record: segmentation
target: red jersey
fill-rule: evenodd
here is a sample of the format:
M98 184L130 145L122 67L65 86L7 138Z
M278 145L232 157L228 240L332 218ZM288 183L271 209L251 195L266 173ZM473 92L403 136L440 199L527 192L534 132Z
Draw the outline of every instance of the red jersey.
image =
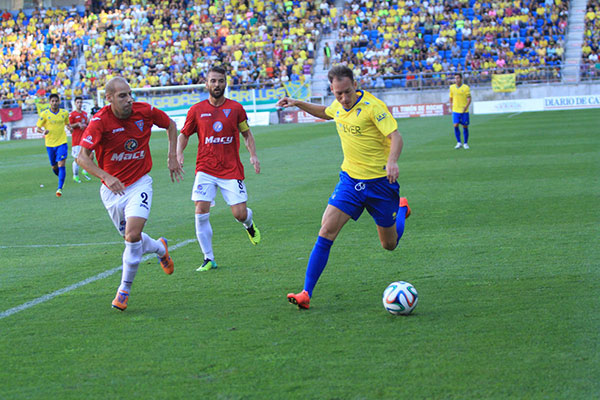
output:
M74 110L69 115L69 123L72 124L83 122L86 126L88 122L88 116L86 112L82 110L81 112ZM72 146L76 146L80 145L80 142L85 128L73 128L72 133Z
M199 140L196 164L196 172L203 172L222 179L231 179L244 180L244 169L239 156L240 141L239 136L239 125L247 120L247 115L242 105L234 100L226 99L224 103L218 107L211 105L209 101L205 100L192 106L188 112L184 126L180 132L189 137L197 132Z
M91 150L95 150L99 167L110 174L116 177L126 186L133 184L152 169L152 162L149 145L152 125L156 125L165 129L170 126L170 118L166 113L146 103L134 102L132 108L132 113L129 118L123 120L116 117L113 113L110 104L104 107L94 115L89 124L80 143L84 147Z

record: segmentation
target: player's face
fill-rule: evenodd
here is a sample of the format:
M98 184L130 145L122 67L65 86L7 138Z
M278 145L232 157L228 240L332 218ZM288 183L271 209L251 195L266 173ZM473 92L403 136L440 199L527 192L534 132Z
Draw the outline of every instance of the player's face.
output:
M50 107L53 112L57 112L59 109L59 104L60 102L58 98L54 97L50 99Z
M81 99L77 99L76 101L75 99L75 106L76 110L80 111L82 106L82 101Z
M122 119L126 119L131 115L133 102L132 93L129 85L124 82L119 81L115 83L114 93L107 94L106 99L110 102L112 111L118 118Z
M352 81L349 77L344 77L342 78L334 78L330 85L332 93L333 93L337 101L347 110L353 107L356 102L358 98L356 91L357 89L357 85L356 81Z
M225 89L227 85L226 83L226 79L225 75L214 72L209 72L207 79L207 88L211 97L217 99L223 96Z
M462 76L458 75L455 75L455 82L456 86L461 86L462 84Z

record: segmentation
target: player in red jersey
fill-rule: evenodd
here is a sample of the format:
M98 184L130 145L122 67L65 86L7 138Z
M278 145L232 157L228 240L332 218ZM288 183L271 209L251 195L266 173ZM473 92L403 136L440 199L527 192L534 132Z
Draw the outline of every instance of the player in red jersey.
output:
M77 183L82 183L78 173L79 171L79 167L76 160L81 150L80 142L84 131L88 123L88 116L86 112L82 110L82 105L83 101L82 97L79 96L75 98L75 108L69 115L69 121L72 132L72 156L74 160L72 164L73 180ZM91 179L86 170L83 170L83 175L88 182Z
M218 187L221 191L223 198L231 208L232 214L246 229L252 245L259 244L261 237L260 232L253 222L253 212L246 204L248 198L244 181L244 169L239 156L240 141L239 134L243 136L246 147L250 154L250 162L254 167L256 174L260 173L260 164L256 154L255 141L247 122L247 115L241 104L224 97L226 85L226 71L220 67L213 67L208 72L206 86L209 92L209 98L192 106L188 112L185 123L178 138L177 157L182 168L184 161L184 151L191 135L198 133L199 142L195 168L196 174L191 198L195 203L195 223L197 239L204 254L204 263L196 271L207 271L216 267L212 245L212 228L209 221L209 212Z
M91 120L80 143L82 148L77 161L81 167L102 180L101 198L116 228L125 239L125 249L123 253L123 270L121 284L113 301L112 306L123 311L127 306L131 286L144 253L156 253L162 268L168 275L173 272L173 262L168 252L167 240L162 237L158 240L153 239L142 231L149 215L152 201L152 179L148 174L153 166L149 146L152 125L156 125L167 130L169 140L168 163L172 181L179 181L183 173L176 156L177 128L175 122L164 112L146 103L133 102L130 86L124 78L117 77L110 80L105 87L106 99L110 104L98 111ZM93 162L91 155L92 150L96 152L98 166Z

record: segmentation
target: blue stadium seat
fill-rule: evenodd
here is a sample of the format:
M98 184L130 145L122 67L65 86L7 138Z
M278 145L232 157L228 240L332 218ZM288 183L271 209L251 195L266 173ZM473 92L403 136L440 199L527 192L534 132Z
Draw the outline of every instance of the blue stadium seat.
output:
M390 79L384 81L385 83L385 87L388 88L392 88L393 83L392 80L388 80Z
M470 47L470 42L468 40L464 40L466 41L463 41L461 46L463 50L464 49L469 49Z
M424 41L425 43L430 44L432 41L432 35L430 34L426 34L424 37Z

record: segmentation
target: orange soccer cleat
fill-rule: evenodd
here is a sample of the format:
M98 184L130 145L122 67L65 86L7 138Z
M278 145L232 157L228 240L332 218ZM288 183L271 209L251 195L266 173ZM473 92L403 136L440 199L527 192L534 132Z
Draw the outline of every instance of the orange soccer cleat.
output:
M401 197L399 203L399 207L407 207L405 218L408 218L411 214L411 210L407 202L407 200L405 197Z
M126 291L120 290L119 289L115 298L112 302L112 307L121 310L119 311L123 311L127 308L127 304L129 297L129 293Z
M168 249L168 244L167 240L163 237L157 239L162 242L165 248L165 256L161 257L157 255L159 262L165 273L169 275L173 273L174 271L174 263L169 254Z
M287 296L288 301L293 304L297 305L300 309L309 309L310 305L310 297L307 291L305 290L297 294L291 293L290 292Z

